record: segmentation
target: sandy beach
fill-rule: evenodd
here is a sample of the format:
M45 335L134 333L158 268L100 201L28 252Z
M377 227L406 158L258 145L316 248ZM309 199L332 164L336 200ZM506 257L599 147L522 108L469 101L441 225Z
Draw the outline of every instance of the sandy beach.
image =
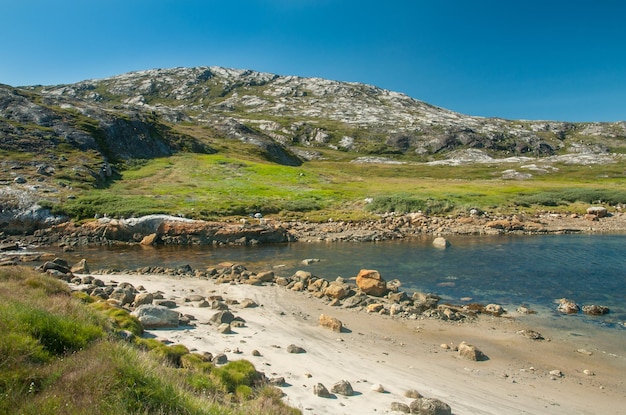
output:
M276 285L218 284L212 280L187 277L178 278L162 275L99 275L103 281L128 282L151 293L162 292L164 298L175 300L179 313L193 317L191 325L177 328L148 330L145 334L175 344L185 344L191 351L227 354L229 360L248 359L269 378L284 377L284 401L308 414L371 414L392 413L392 402L409 404L413 399L404 396L406 391L415 390L425 397L439 399L451 406L453 414L621 414L626 400L626 349L622 342L608 341L592 327L574 333L541 327L541 317L510 312L503 317L481 315L476 319L463 323L426 319L408 320L329 305L307 293L295 292ZM220 296L230 304L230 312L246 321L244 327L234 327L232 333L222 334L208 320L218 311L209 307L198 307L184 300L191 295ZM351 397L334 393L326 398L316 396L312 389L320 382L330 391L333 384L346 379L355 391ZM463 359L453 348L463 341L478 347L488 358L480 362ZM339 319L345 328L339 333L318 325L321 313ZM530 329L540 331L545 340L532 340L518 332ZM305 348L305 353L288 353L287 349L291 344ZM254 300L258 307L245 308L240 304L245 299ZM377 384L384 386L384 393L371 390Z

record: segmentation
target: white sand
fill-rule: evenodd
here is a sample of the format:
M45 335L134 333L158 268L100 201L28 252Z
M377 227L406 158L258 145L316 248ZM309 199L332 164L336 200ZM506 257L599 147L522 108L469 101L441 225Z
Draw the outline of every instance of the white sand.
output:
M234 328L233 334L220 334L207 322L217 310L179 305L178 312L195 316L194 326L175 329L151 330L146 334L185 345L193 351L217 353L225 352L230 360L247 359L268 377L283 376L289 385L281 388L285 395L284 400L306 414L372 414L391 413L391 403L395 401L409 404L412 400L403 396L406 390L415 389L425 396L440 399L450 405L454 414L623 414L626 410L626 344L603 344L593 332L572 334L539 330L549 340L534 341L519 335L517 331L535 323L532 316L513 318L482 317L474 322L461 324L431 320L403 320L330 306L306 294L293 292L277 286L217 285L211 281L190 278L178 279L154 275L102 275L101 279L142 285L150 292L163 291L166 297L180 300L189 294L219 295L232 300L254 299L260 306L255 308L230 307L233 314L246 320L246 327ZM477 362L460 359L456 352L440 348L441 343L458 344L462 341L474 344L488 356L489 360ZM356 395L321 398L313 394L313 386L319 382L329 388L342 379L349 380ZM338 334L317 324L321 313L340 319L348 330ZM291 343L303 347L307 353L290 355L286 349ZM385 387L386 393L373 392L370 387L378 383ZM556 378L548 373L559 369L565 376ZM262 353L259 358L251 354L255 349ZM592 355L580 353L578 349L587 349ZM585 375L584 370L592 371L594 375Z

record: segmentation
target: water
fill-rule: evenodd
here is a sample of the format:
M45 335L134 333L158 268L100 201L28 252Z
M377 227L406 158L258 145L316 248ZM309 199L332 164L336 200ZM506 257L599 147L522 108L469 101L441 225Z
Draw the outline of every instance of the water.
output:
M255 272L274 268L278 275L289 276L297 269L304 269L327 279L354 277L361 268L377 269L386 280L399 279L405 291L420 291L437 293L447 301L459 304L469 301L485 303L498 303L513 309L522 304L550 313L557 318L555 300L565 297L582 304L596 304L611 308L610 315L599 317L577 316L583 321L623 329L626 316L626 234L610 234L605 235L583 235L450 237L451 246L444 250L431 247L432 237L408 241L391 241L376 243L301 243L248 247L143 247L85 248L72 253L58 254L73 262L85 257L92 268L131 269L144 266L156 266L175 267L189 264L195 269L204 269L224 261L242 263ZM303 265L301 261L308 258L320 259L309 265Z

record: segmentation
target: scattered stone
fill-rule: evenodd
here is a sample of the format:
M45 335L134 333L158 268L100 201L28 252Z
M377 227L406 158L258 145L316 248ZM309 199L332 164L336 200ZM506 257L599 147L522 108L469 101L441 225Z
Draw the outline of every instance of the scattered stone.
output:
M333 385L330 392L346 396L351 396L355 393L350 383L346 380L341 380Z
M139 293L135 295L134 303L133 301L135 307L137 307L146 304L152 304L152 303L154 299L153 294L149 293Z
M383 385L379 383L375 383L377 384L373 384L370 388L370 390L375 391L373 392L383 393L386 391Z
M302 264L305 265L311 265L309 264L320 262L320 259L314 258L309 258L301 261Z
M373 304L369 304L366 309L368 313L377 313L384 309L384 304L379 303L375 303Z
M448 248L450 245L449 241L442 237L436 237L433 241L432 243L433 247L437 248L444 249Z
M404 392L404 396L408 398L415 399L422 398L423 396L416 390L414 389L410 389Z
M391 405L391 411L405 413L407 414L411 412L409 405L399 402L392 402Z
M336 283L331 283L324 291L324 295L330 298L340 300L346 297L346 296L348 292L344 287L343 285Z
M559 378L564 376L562 372L560 370L556 369L550 371L549 374L554 377Z
M528 338L532 340L544 340L544 337L538 332L534 330L530 329L525 329L517 331L517 334L521 335Z
M566 299L567 298L563 298L559 300L559 304L557 308L559 312L567 314L574 314L579 312L580 308L574 301Z
M273 377L275 378L270 378L268 381L271 385L280 387L284 386L286 382L284 377Z
M319 324L323 327L328 328L336 332L341 332L343 326L342 322L338 319L324 314L321 314L319 318Z
M486 356L476 347L463 341L459 344L458 349L458 353L460 357L470 360L477 361L485 360Z
M609 312L609 308L605 306L593 305L583 305L582 310L585 314L590 315L601 315L608 314Z
M235 317L230 311L226 310L217 313L212 316L209 321L212 325L213 324L219 325L223 323L227 323L230 324L235 318Z
M595 376L595 373L593 371L586 369L582 371L584 372L583 373L588 376Z
M143 237L140 243L141 245L148 246L157 244L160 238L159 237L156 233L152 233Z
M442 343L440 346L440 348L447 350L450 350L451 347L449 347L451 346L445 343Z
M157 299L155 298L153 302L154 302L154 304L172 309L177 307L177 305L175 301L171 300L161 299Z
M244 308L254 308L258 307L258 305L254 300L247 298L243 300L242 300L240 304L241 307Z
M582 349L577 349L577 352L581 354L584 354L590 356L593 354L592 352L585 349L584 349L580 348Z
M497 304L489 304L485 306L483 311L488 314L490 314L497 317L502 315L505 311L502 306L501 306Z
M438 399L432 398L426 398L422 397L415 400L409 405L412 414L427 415L450 415L452 414L450 406L442 401Z
M224 334L228 334L232 333L231 326L229 323L223 323L219 325L217 329L218 332Z
M313 388L313 393L317 396L327 398L331 397L331 395L327 388L321 383L317 383Z
M253 355L251 356L260 357L261 355L261 354L258 350L254 349L255 350L252 350L251 354Z
M374 270L361 269L356 278L356 283L358 288L366 294L378 297L384 296L387 292L387 288L385 280L381 276L378 271Z
M179 313L166 307L149 304L145 304L136 308L131 314L139 319L139 320L145 328L158 328L177 327L179 323Z
M607 216L608 215L608 211L605 207L599 206L592 206L588 208L587 207L586 213L589 215L593 215L597 217L598 218L602 218Z
M303 348L299 346L293 345L295 344L291 344L287 347L287 351L288 353L297 354L306 353L306 350Z
M212 363L219 365L226 364L228 361L228 357L223 353L219 353L212 358Z
M525 306L520 306L517 308L517 312L521 314L535 314L536 312Z
M71 272L77 274L86 274L90 272L87 263L86 259L81 259L78 263L71 267Z

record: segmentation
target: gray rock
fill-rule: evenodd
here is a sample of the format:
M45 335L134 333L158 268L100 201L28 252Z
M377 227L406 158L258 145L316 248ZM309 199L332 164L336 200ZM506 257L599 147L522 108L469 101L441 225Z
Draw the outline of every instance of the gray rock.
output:
M135 295L134 302L134 306L137 307L146 304L152 304L152 303L154 299L153 294L149 293L140 293Z
M219 325L217 329L218 332L224 334L228 334L232 333L231 326L229 323L223 323Z
M179 319L179 313L166 307L157 305L145 304L136 308L131 314L139 319L139 320L145 328L159 328L178 327Z
M331 395L327 388L321 383L317 383L313 388L313 393L317 396L326 398L331 397Z
M608 314L609 312L609 308L605 306L593 305L585 305L582 307L582 311L586 314L591 315L601 315Z
M297 354L306 353L306 350L303 348L299 346L293 345L295 344L290 344L287 348L287 352L290 353Z
M432 398L419 398L410 403L410 409L412 414L427 415L450 415L452 414L450 406L438 399Z
M211 324L219 325L223 323L225 323L230 324L235 318L235 317L230 311L226 310L217 313L212 316L209 320Z
M350 383L346 380L341 380L333 385L330 392L346 396L351 396L355 393Z
M228 358L224 353L220 353L212 357L212 363L222 365L227 363L228 362Z
M392 402L391 405L391 411L405 413L410 413L410 406L400 402Z

